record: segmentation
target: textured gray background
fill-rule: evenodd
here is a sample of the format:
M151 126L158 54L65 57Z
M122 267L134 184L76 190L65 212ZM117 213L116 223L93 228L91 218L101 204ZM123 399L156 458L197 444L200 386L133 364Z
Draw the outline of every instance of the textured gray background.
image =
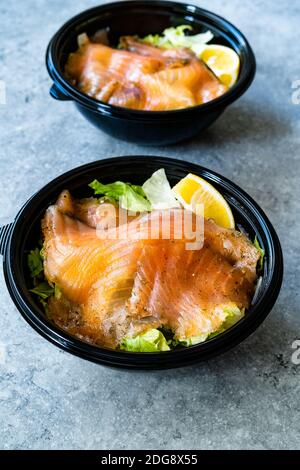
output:
M299 45L296 35L300 20L300 2L264 0L231 1L211 0L201 1L202 5L226 17L241 28L252 44L257 56L258 72L254 85L240 101L230 108L213 128L191 142L169 148L143 148L118 141L103 134L88 124L69 103L55 102L48 94L50 83L44 64L44 52L49 39L66 19L100 1L14 0L0 3L0 78L6 82L7 105L0 105L1 144L0 148L1 222L10 221L29 196L52 178L76 166L108 156L148 153L182 158L202 164L223 174L236 182L252 195L267 212L278 231L283 245L286 266L285 279L281 295L272 313L257 332L234 350L210 362L180 370L148 373L113 370L83 361L59 350L37 335L23 320L10 299L0 271L0 447L11 449L72 449L157 448L182 449L299 448L300 426L300 367L291 363L292 342L300 336L299 296L300 236L299 213L299 190L300 107L291 103L292 81L300 78Z

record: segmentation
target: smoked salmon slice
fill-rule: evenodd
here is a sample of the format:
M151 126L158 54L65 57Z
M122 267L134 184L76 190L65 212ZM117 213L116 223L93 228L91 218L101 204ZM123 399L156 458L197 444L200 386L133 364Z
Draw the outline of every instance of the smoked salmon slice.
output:
M213 73L193 52L185 48L165 49L147 45L132 37L123 37L120 41L121 49L114 49L108 46L87 41L81 45L77 52L70 54L65 67L66 77L81 91L98 100L115 105L140 110L158 111L187 108L208 102L224 94L228 89Z
M185 211L181 209L154 211L130 219L127 223L112 225L103 223L102 214L97 220L97 200L92 198L79 201L74 200L68 191L63 191L55 205L49 207L42 222L44 241L44 272L48 282L59 287L60 295L49 299L48 306L49 314L53 321L76 336L100 345L117 348L125 336L138 334L150 328L166 327L172 329L176 338L186 338L216 331L222 324L222 308L231 303L242 309L249 307L256 279L256 266L260 255L258 251L244 235L237 231L220 228L211 220L200 220L204 231L202 248L187 249L187 241L191 242L192 238L184 233L178 238ZM170 222L170 231L168 237L163 238L163 223L167 218ZM197 223L200 216L192 215L194 238L197 239Z

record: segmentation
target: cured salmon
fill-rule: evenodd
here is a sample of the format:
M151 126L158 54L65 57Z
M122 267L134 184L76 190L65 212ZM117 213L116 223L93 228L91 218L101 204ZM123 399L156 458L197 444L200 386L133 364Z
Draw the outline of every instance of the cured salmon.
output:
M103 213L98 211L99 201L93 198L77 201L72 198L69 192L63 191L55 205L49 207L42 222L44 241L44 273L49 283L59 286L60 296L49 298L48 305L49 314L55 323L77 336L93 343L114 348L118 347L125 336L132 336L152 328L166 327L171 329L177 338L187 338L210 333L220 328L224 319L222 312L223 307L233 302L240 309L248 308L254 291L257 261L261 255L243 233L218 227L212 220L201 220L204 233L201 249L187 249L187 241L191 242L192 238L179 230L184 220L184 209L154 211L134 217L122 224L103 223ZM163 237L163 223L167 218L171 222L168 237ZM193 214L192 219L194 230L200 217ZM156 237L148 236L156 232ZM197 232L192 236L197 239Z
M80 46L77 52L70 54L65 67L66 77L81 91L98 100L114 105L140 110L158 111L187 108L208 102L224 94L228 89L213 73L191 50L184 48L165 49L145 44L133 37L123 37L120 41L120 49L115 49L103 44L93 43L87 40Z

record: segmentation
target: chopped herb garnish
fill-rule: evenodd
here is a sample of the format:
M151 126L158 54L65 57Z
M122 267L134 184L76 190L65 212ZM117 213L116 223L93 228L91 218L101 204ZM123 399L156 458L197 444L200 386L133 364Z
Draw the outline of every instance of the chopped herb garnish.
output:
M37 295L42 299L44 300L53 295L55 291L55 288L50 286L48 283L49 282L43 281L45 282L42 282L32 289L29 291Z
M31 250L29 254L27 259L28 265L30 272L31 277L34 278L40 275L43 271L43 261L39 248L35 248L34 250Z
M56 285L54 287L49 284L45 278L44 274L43 259L44 253L44 249L42 245L42 248L37 247L28 254L27 261L28 267L30 271L30 275L32 279L33 288L29 290L40 298L39 299L45 308L46 302L44 301L54 294L58 299L61 294L59 289Z

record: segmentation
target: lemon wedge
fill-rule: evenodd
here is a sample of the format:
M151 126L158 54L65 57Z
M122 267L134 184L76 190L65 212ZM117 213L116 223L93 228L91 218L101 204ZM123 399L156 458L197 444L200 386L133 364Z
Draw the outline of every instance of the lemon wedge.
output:
M212 185L202 178L190 173L176 184L172 189L176 197L183 206L188 210L195 212L203 213L204 217L208 219L213 219L219 225L225 228L231 229L235 227L235 224L232 212L228 204L224 198Z
M232 49L228 47L221 45L216 44L214 45L205 45L199 56L209 67L213 71L220 81L229 87L233 86L237 80L240 68L240 60L238 54Z

